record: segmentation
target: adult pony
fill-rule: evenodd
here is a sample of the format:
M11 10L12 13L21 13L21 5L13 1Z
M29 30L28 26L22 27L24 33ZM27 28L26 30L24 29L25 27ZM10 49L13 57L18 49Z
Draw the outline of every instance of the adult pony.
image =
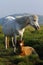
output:
M26 27L26 26L30 25L36 29L37 30L38 30L40 26L39 27L38 20L38 16L36 15L32 15L28 16L30 15L27 15L23 16L19 16L15 17L13 16L9 16L5 17L5 20L3 20L7 22L4 24L3 25L3 29L2 29L5 36L5 46L7 50L8 39L6 38L10 36L12 37L12 41L14 49L14 53L16 50L16 45L17 37L15 36L19 35L21 40L22 40L24 31ZM15 45L14 43L15 41ZM13 37L14 37L14 38L13 39Z

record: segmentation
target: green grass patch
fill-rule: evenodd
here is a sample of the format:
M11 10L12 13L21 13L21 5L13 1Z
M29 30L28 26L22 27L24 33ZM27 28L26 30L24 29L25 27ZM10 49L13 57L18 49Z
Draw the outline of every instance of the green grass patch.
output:
M2 32L2 27L0 27L0 65L35 65L35 63L39 64L37 63L42 63L43 65L43 31L43 26L40 26L40 30L36 31L35 30L35 29L29 26L30 27L27 27L24 33L24 36L23 37L25 45L31 46L34 47L39 56L40 57L39 58L38 57L35 55L29 56L21 57L17 55L14 55L13 48L10 46L11 47L6 50L5 47L4 38L4 34ZM40 60L38 59L40 58L41 59L42 59L42 60Z

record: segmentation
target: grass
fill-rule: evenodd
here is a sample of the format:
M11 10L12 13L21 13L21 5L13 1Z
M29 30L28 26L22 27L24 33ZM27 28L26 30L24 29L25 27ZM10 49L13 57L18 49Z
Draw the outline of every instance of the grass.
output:
M38 41L39 42L39 39L40 41L43 41L43 26L42 25L39 31L36 31L33 29L32 28L30 29L30 28L26 28L26 30L24 34L24 40L25 40L25 42L30 42L30 41L33 41L33 42ZM30 30L30 31L29 31Z
M35 65L36 61L38 63L36 64L41 63L43 64L43 49L42 51L43 47L43 26L40 26L40 30L36 31L35 30L35 29L29 26L30 27L27 27L24 33L24 37L23 37L25 44L26 45L34 47L36 51L39 55L39 58L42 59L37 61L38 57L35 55L29 56L21 57L17 55L14 55L13 49L10 45L10 49L9 47L6 51L5 47L4 38L4 34L2 32L2 27L0 27L0 65ZM35 60L35 61L34 62L34 60Z

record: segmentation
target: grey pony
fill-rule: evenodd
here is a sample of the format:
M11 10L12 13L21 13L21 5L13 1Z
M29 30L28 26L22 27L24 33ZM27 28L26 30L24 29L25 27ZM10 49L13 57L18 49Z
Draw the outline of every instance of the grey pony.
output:
M5 46L7 50L7 43L8 45L7 39L8 35L10 37L11 35L12 39L12 43L14 48L14 52L16 52L16 48L17 36L18 34L20 36L20 40L22 40L24 31L25 31L25 28L29 25L30 25L36 29L37 31L40 27L38 21L38 16L36 15L32 15L28 16L30 15L27 15L23 16L19 16L13 17L15 16L9 16L5 17L5 20L6 22L3 26L2 30L5 36ZM14 44L14 42L15 42L15 43Z

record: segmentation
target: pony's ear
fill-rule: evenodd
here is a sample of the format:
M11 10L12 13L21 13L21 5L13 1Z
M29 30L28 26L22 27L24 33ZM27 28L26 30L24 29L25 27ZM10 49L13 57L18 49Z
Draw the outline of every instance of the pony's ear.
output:
M23 42L21 42L24 47L24 40L21 41Z
M35 20L39 18L38 17L37 15L33 15L33 19Z
M22 40L22 43L24 43L24 40Z

